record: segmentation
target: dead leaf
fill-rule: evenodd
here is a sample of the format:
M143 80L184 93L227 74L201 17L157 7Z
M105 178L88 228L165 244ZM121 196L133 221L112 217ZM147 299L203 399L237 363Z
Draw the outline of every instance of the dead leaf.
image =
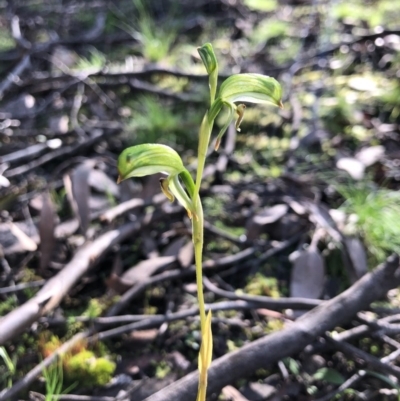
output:
M21 222L12 223L10 222L0 223L0 243L2 247L4 254L8 255L16 253L22 253L27 251L36 250L39 242L39 236L35 225L29 223L29 221L23 221Z
M274 223L284 216L288 211L288 206L285 204L279 204L271 207L265 208L259 213L255 216L254 215L254 220L256 224L263 225L271 224Z
M88 161L81 164L69 175L64 176L64 184L69 201L74 212L79 221L82 233L85 235L87 231L89 223L89 204L90 190L88 181L90 172L93 166L94 161Z
M10 182L7 178L2 175L0 175L0 188L6 188L10 186Z
M314 223L317 226L324 228L335 241L340 242L343 236L336 225L334 220L331 215L329 209L323 204L314 202L306 201L302 203L308 209L310 216L310 221Z
M168 359L170 359L176 368L181 369L179 370L185 371L189 368L191 364L189 360L185 358L183 354L178 351L173 351L172 353L168 355Z
M232 386L228 385L229 386L226 386L222 389L222 393L224 396L226 400L237 401L250 401L240 393L237 389Z
M111 273L109 277L105 279L105 283L108 289L113 291L115 293L120 295L127 291L131 286L127 283L125 283L122 281L120 276L114 273Z
M306 250L298 252L293 263L292 274L291 272L290 295L292 297L299 297L316 299L320 297L324 289L325 275L325 267L324 260L316 247L310 247Z
M246 236L248 240L253 240L257 239L264 230L265 226L275 223L288 213L288 205L284 204L279 204L274 206L263 208L260 212L253 216L247 221L246 226Z
M97 169L91 169L89 175L89 185L98 191L103 193L110 194L115 197L119 197L120 190L118 186L115 181L110 178L104 171Z
M41 254L40 257L40 269L43 270L48 266L50 261L53 254L56 243L55 234L56 218L54 206L51 199L50 194L47 192L42 195L42 205L40 215L39 225L40 249Z
M163 270L170 265L176 261L176 256L162 256L160 257L156 257L142 261L137 264L129 269L120 277L114 273L111 274L106 283L109 288L115 291L119 294L122 294L134 285L144 281L154 274Z
M282 197L289 206L296 214L301 216L306 214L307 211L305 207L299 202L287 196Z
M123 270L123 264L120 253L119 252L114 255L113 264L110 276L105 280L105 283L108 288L115 291L118 295L126 291L126 286L122 285L121 286L121 281L120 276Z
M17 238L23 249L23 250L28 251L36 251L37 249L37 244L23 231L15 224L9 221L9 225L11 233Z
M92 212L96 212L108 210L111 206L110 201L110 199L104 195L90 195L89 198L89 210Z
M186 238L182 236L183 237L179 237L172 241L170 243L164 250L162 253L163 256L173 256L177 257L182 246L187 242Z
M285 315L282 314L282 313L264 308L260 308L255 311L261 316L276 319L286 319Z
M188 268L193 263L194 257L194 248L193 243L190 239L181 249L178 255L178 260L180 264L183 268Z
M70 236L75 233L78 229L79 227L79 223L78 219L71 219L73 220L68 220L57 225L55 229L55 237L59 239L62 239Z
M345 227L346 219L347 217L345 212L341 210L337 209L330 209L329 212L330 215L339 230L343 230Z
M192 264L194 256L194 250L192 241L187 239L187 237L183 236L176 239L169 244L162 254L164 256L173 256L177 258L180 264L183 268L187 268Z
M129 339L134 341L137 342L149 342L153 341L157 338L158 334L158 329L149 329L145 330L136 330L130 333L129 335Z
M338 169L346 171L350 176L356 180L361 180L364 176L365 165L353 157L342 157L336 162L336 166Z
M255 382L251 382L242 389L241 390L244 396L251 400L268 400L277 393L276 387L266 383Z
M364 176L365 166L362 162L355 158L349 157L343 157L339 159L338 159L336 163L336 167L339 169L346 171L353 179L357 180L361 180Z
M137 264L129 269L123 274L121 278L124 282L129 284L131 286L146 279L156 273L165 268L177 260L175 256L161 256L150 259L142 261Z
M353 237L345 239L345 244L355 271L357 279L361 277L367 273L368 269L366 252L362 243L358 238Z
M366 167L368 167L374 164L379 161L383 157L385 152L385 148L382 146L371 146L363 149L356 153L355 157L358 160Z

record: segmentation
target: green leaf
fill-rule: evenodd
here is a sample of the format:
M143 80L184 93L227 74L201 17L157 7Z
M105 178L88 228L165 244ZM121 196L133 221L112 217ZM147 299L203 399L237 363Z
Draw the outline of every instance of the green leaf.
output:
M139 177L159 173L164 173L168 175L176 175L186 170L178 153L168 146L159 144L143 144L130 147L124 150L119 156L117 165L119 174L118 182L131 177Z
M282 108L282 91L281 86L274 78L258 74L247 73L249 74L235 74L226 79L222 84L218 95L223 101L231 103L238 102L263 103L271 103Z
M297 375L300 373L300 366L298 362L294 359L290 357L288 357L284 359L285 366L286 365L292 374Z
M340 385L345 381L343 377L337 370L329 368L323 367L325 368L320 368L313 376L314 379L328 382L328 383Z

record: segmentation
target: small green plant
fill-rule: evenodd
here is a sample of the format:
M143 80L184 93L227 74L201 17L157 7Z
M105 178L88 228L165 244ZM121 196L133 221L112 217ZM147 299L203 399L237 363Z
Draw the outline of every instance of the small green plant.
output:
M11 359L6 350L5 347L1 346L0 349L0 357L3 361L6 369L3 373L0 365L0 372L2 372L2 376L6 383L7 388L11 388L12 386L12 379L16 372L16 363L15 359Z
M133 27L128 27L128 30L132 35L141 45L143 56L150 61L155 62L162 60L168 55L177 37L177 28L171 22L175 18L170 18L162 23L156 21L151 14L148 2L141 0L133 0L134 5L137 17Z
M194 247L195 257L197 292L200 316L201 332L202 339L200 348L198 365L199 371L199 384L197 400L204 401L206 396L207 380L207 371L211 363L212 353L211 312L206 313L203 293L202 274L203 235L204 227L203 210L199 192L212 131L215 120L223 108L228 109L228 118L216 138L215 149L218 150L223 135L231 123L235 120L236 129L240 130L239 126L243 118L246 105L237 102L264 103L270 103L281 107L281 87L275 79L258 74L237 74L229 77L221 84L217 94L218 74L218 64L211 44L208 43L197 49L209 75L210 103L209 108L204 115L199 132L198 157L198 164L195 182L188 170L184 166L181 158L175 150L167 146L159 144L143 144L130 147L124 150L118 158L119 182L131 177L139 177L163 172L167 177L160 180L161 190L171 202L176 198L186 210L192 222L192 236Z
M364 182L359 184L343 185L339 186L338 190L345 199L342 209L350 215L349 223L347 227L350 234L360 233L364 241L369 253L372 258L371 263L381 262L392 252L400 252L400 226L397 222L400 214L400 193L398 192L386 189L373 189Z
M46 390L45 401L52 401L62 394L66 394L74 388L76 384L75 383L71 385L67 388L63 390L64 377L63 374L63 366L61 360L59 360L42 371L45 382Z
M162 100L158 96L145 95L135 97L134 101L128 100L127 106L131 111L131 115L127 121L125 141L129 144L133 142L137 144L162 141L162 143L173 147L179 146L179 149L196 149L197 142L189 132L197 126L197 122L199 118L199 113L195 110L182 104L177 107L173 107L168 101Z
M106 58L104 54L99 51L95 48L93 48L89 51L90 55L88 58L83 58L85 57L80 58L75 67L76 70L81 71L88 71L88 70L92 71L92 70L96 71L101 70L104 66L106 62Z

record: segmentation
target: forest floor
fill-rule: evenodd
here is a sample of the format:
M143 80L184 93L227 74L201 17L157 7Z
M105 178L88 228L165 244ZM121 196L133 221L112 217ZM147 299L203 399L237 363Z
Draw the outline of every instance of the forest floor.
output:
M125 147L147 142L168 144L178 151L193 176L196 168L197 133L208 102L208 79L196 47L212 42L219 63L220 81L231 74L250 72L273 76L282 84L284 109L261 105L248 105L239 133L230 126L219 151L209 153L201 193L205 216L204 282L207 307L213 310L214 366L210 373L211 399L242 401L281 400L400 400L400 284L397 254L400 247L400 2L385 0L323 1L231 0L153 1L135 0L25 0L0 3L0 400L72 400L101 401L146 399L164 388L182 378L182 390L196 368L200 339L190 221L183 207L168 201L160 191L158 176L127 180L117 185L117 157ZM251 356L249 350L259 344L263 352ZM215 135L225 121L223 116L216 121ZM178 387L176 400L185 400Z

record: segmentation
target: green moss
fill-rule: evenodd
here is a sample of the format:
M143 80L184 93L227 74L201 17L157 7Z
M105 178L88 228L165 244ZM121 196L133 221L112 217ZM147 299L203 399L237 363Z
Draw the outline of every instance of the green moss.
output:
M273 277L267 277L260 273L257 273L252 277L248 283L245 288L245 292L252 295L257 295L268 296L276 298L279 298L280 296L277 279Z
M94 345L93 350L88 350L86 341L82 341L77 344L67 353L63 355L62 362L65 375L65 379L68 384L77 383L82 386L87 387L106 385L111 379L117 365L105 356L108 352L107 347L101 342ZM44 332L40 335L38 343L41 355L45 358L52 354L62 345L62 341L56 336L48 332Z
M0 51L5 51L14 48L16 45L15 41L10 33L3 27L0 31Z
M17 299L13 296L9 296L11 297L7 297L3 302L0 302L0 316L4 316L5 315L14 309L17 305Z
M86 387L99 386L107 384L111 379L116 367L116 364L108 359L103 357L97 358L93 352L88 350L85 350L69 358L64 360L64 365L68 381L73 382L77 382Z
M95 298L92 299L91 298L86 309L83 313L83 316L88 316L86 317L94 318L98 317L103 313L104 309L104 304L99 299Z
M171 371L171 369L169 365L164 361L162 361L158 363L156 367L155 375L158 379L162 379L166 377Z

